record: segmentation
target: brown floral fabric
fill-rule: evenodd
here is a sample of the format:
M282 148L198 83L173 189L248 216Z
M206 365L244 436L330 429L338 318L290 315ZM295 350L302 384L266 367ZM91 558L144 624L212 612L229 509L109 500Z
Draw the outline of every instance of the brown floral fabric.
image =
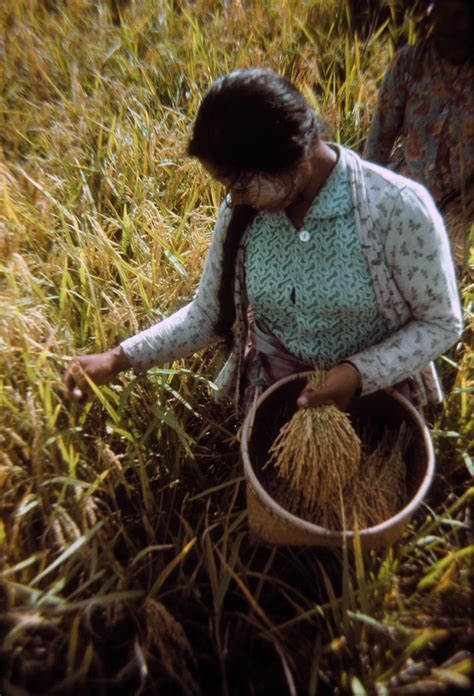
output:
M425 185L431 193L438 206L442 208L453 196L468 196L474 180L474 65L471 60L460 66L452 65L441 57L428 39L412 46L405 47L396 53L386 72L380 88L375 112L369 133L364 154L366 159L391 168Z

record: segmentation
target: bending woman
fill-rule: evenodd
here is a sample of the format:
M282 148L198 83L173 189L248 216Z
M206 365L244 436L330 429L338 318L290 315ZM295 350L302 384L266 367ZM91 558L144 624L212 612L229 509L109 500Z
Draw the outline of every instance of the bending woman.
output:
M213 239L194 300L162 322L124 341L119 347L105 353L74 358L64 378L67 393L72 400L81 400L87 393L86 373L97 385L111 381L122 370L133 368L140 373L155 365L190 355L223 338L230 348L229 358L217 380L221 396L228 396L246 409L255 389L263 387L286 375L321 364L329 371L324 389L305 388L297 401L300 408L332 402L345 410L353 397L395 385L417 405L439 401L442 395L431 361L452 345L461 333L461 314L449 245L442 220L426 188L377 165L366 162L347 149L321 140L316 114L300 92L284 78L268 70L254 69L235 71L218 79L208 90L199 109L188 151L228 191L216 222Z

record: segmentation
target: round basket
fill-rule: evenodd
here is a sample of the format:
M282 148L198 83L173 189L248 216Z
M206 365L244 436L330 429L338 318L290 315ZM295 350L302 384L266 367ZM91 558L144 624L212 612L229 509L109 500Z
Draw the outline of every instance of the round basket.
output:
M392 545L399 539L415 511L424 499L434 476L435 466L433 447L429 432L422 417L409 401L394 389L383 390L358 399L350 413L351 419L363 428L369 424L371 432L380 433L388 426L395 427L405 421L412 433L405 457L407 472L407 503L397 514L378 525L360 530L333 531L311 523L292 514L279 505L264 488L259 477L260 469L267 460L268 450L282 426L296 410L296 400L311 373L307 372L292 375L277 382L264 392L247 415L242 428L241 451L246 479L249 529L254 539L260 542L278 545L344 546L352 547L357 533L362 549L381 548Z

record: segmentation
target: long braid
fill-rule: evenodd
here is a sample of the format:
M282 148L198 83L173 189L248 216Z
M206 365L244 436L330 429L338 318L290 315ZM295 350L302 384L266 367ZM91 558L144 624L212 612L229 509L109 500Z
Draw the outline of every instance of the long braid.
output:
M247 205L234 205L223 245L222 273L218 296L220 309L218 318L215 327L216 331L226 342L229 349L232 344L232 328L236 317L236 313L234 297L236 266L237 255L240 243L247 228L256 213L255 209Z

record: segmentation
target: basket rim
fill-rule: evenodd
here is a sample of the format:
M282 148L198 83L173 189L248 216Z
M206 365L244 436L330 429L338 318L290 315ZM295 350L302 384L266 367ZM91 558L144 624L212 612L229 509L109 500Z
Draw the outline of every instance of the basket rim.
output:
M289 524L297 527L302 530L336 541L341 541L359 536L363 538L372 538L409 520L415 511L421 504L432 482L435 472L435 460L433 444L426 424L420 413L416 409L403 395L393 388L379 390L387 394L400 403L409 414L421 433L427 454L427 463L426 472L416 493L408 503L392 517L376 525L358 530L351 529L345 530L333 530L314 524L291 513L277 503L261 484L252 466L248 449L248 445L253 429L253 407L247 414L243 423L240 449L242 456L246 480L262 503L276 515L284 520ZM254 408L256 411L268 397L285 383L310 376L313 371L305 371L292 374L275 382L258 397Z

